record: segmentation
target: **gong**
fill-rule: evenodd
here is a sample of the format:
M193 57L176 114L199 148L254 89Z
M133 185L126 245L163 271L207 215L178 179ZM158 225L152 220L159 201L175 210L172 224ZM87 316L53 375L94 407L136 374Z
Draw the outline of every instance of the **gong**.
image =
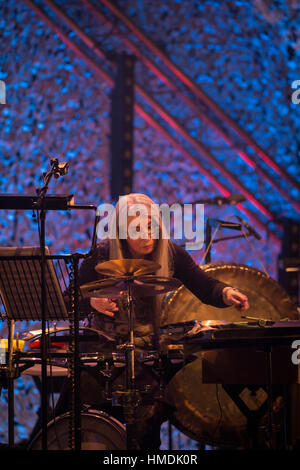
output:
M197 352L198 359L182 368L173 378L168 386L168 392L172 399L176 408L173 418L173 424L182 432L197 441L219 447L225 447L244 448L248 446L247 419L233 400L220 384L204 384L202 380L202 367L201 352ZM246 311L246 315L276 321L286 319L295 320L300 318L297 309L286 292L279 285L276 281L257 269L244 265L222 263L216 263L201 267L207 274L238 289L248 297L250 308ZM202 320L224 320L232 322L241 321L241 313L233 307L217 308L204 304L184 286L180 286L173 294L168 297L163 310L161 320L161 327L169 324L197 319ZM253 396L244 389L240 397L251 407L260 406L266 399L266 395L263 389L259 389Z

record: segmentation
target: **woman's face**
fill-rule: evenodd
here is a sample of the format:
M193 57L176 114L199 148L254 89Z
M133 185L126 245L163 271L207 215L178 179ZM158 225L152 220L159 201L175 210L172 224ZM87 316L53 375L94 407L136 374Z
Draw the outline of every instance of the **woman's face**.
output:
M130 238L130 234L128 232L127 238L127 242L129 249L131 253L134 258L142 258L147 255L152 253L154 249L156 244L156 240L151 238L151 217L148 217L148 221L143 224L136 223L138 216L128 217L128 228L132 224L135 228L136 232L140 233L140 237L136 238Z

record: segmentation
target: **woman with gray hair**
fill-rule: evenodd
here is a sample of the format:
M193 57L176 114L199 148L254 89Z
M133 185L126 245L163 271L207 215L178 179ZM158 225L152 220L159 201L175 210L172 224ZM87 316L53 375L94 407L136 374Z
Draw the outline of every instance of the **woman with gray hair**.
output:
M156 204L146 195L133 193L120 198L111 216L107 238L101 241L93 254L82 262L79 273L79 286L103 278L95 269L99 263L110 260L137 259L152 260L160 266L154 274L168 278L176 278L204 303L221 308L234 305L241 310L245 310L249 307L247 297L237 290L211 277L198 267L186 250L169 239L163 220ZM158 384L150 373L143 367L138 366L135 383L137 387L149 386L153 393L151 402L138 407L136 433L138 444L141 449L152 450L160 448L160 427L162 422L167 419L172 409L172 397L166 396L158 400L154 399ZM120 345L128 340L128 316L126 299L121 293L116 299L92 297L83 299L79 309L90 315L90 326L108 334ZM156 348L156 334L160 324L160 316L162 308L163 295L147 296L138 296L138 290L134 300L134 334L136 351L148 351ZM122 421L122 415L116 416L116 409L108 409L103 403L100 390L104 388L99 376L90 372L81 375L81 402L108 411ZM61 397L60 405L66 400ZM57 409L61 411L61 405Z

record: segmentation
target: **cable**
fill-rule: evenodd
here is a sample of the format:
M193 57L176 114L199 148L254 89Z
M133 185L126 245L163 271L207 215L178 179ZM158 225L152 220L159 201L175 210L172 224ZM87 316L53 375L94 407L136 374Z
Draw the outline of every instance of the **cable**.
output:
M219 419L215 428L212 435L212 440L213 440L216 434L216 433L220 426L222 421L223 415L223 413L221 404L219 396L218 384L216 384L216 397L218 404L220 412L220 414Z
M221 225L220 223L219 223L214 232L209 243L208 247L207 247L203 256L199 265L201 266L206 257L206 256L209 251L215 237Z
M258 255L255 249L248 238L246 233L245 232L243 228L241 228L241 230L244 236L248 242L250 246L250 247L255 255L261 266L264 272L268 278L270 278L269 274L268 274L266 269L264 265Z

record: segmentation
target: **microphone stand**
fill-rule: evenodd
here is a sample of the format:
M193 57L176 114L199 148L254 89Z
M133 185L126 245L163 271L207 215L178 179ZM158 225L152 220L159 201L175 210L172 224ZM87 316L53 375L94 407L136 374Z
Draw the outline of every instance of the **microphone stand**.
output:
M42 450L47 450L47 425L48 421L47 408L48 404L47 395L48 390L47 385L47 354L46 331L46 307L47 303L46 294L45 271L46 265L45 240L45 222L46 216L45 199L49 183L53 175L56 178L67 173L68 169L68 164L65 162L60 164L57 159L50 159L51 170L43 175L44 184L42 188L36 190L38 198L36 202L34 202L34 210L37 210L39 215L38 219L40 220L39 236L41 255L41 309L42 319L41 352L41 377L42 381L41 388L41 410L42 432Z
M208 218L206 222L205 242L206 254L205 259L205 263L208 264L211 262L211 246L210 248L212 232L211 231L211 222L214 222L220 225L220 227L233 229L234 230L241 230L241 224L239 223L227 222L215 219L212 219ZM238 238L243 238L243 235L237 235L239 236L229 237L224 237L219 239L213 240L213 243L226 240Z

